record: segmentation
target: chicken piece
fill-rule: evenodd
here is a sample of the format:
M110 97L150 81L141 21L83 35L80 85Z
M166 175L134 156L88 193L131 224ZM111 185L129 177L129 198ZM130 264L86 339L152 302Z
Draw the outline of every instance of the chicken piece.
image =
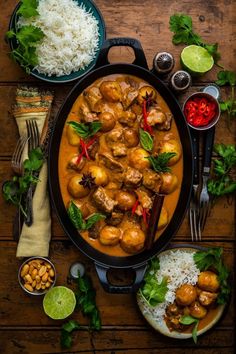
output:
M114 129L108 133L107 133L105 137L108 144L112 142L112 143L115 142L122 142L123 138L123 129L121 128L117 128L115 129Z
M142 250L144 246L145 239L145 235L143 231L139 228L137 227L133 227L135 228L127 228L124 232L120 243L123 250L129 253L133 254L138 252Z
M96 113L92 113L89 108L87 104L86 103L82 103L79 108L79 112L78 113L81 120L81 122L88 123L90 123L94 121L98 121L99 120L97 115Z
M141 189L138 189L134 192L137 194L138 198L139 201L142 207L149 210L150 209L152 208L152 204L153 204L152 200L145 191Z
M149 169L145 169L143 172L143 185L147 188L153 191L158 193L160 190L162 184L162 180L161 176L157 173Z
M86 89L83 94L91 110L91 111L96 112L96 106L98 102L102 99L102 95L98 87L94 86L93 86Z
M109 218L106 219L106 223L109 225L116 226L120 224L122 222L124 215L122 212L120 212L114 211L116 212L112 212Z
M125 144L121 143L117 143L119 142L115 143L111 146L112 153L114 157L123 157L127 155L127 148Z
M200 273L198 277L198 282L197 284L200 289L211 292L217 292L220 286L217 274L211 271L204 271Z
M85 165L85 161L86 162L84 158L82 157L79 162L78 164L78 156L80 155L76 155L71 158L71 159L68 163L67 168L72 169L76 171L78 171L82 170Z
M133 87L129 87L125 89L124 92L122 101L124 109L126 110L131 106L138 96L139 93L138 90Z
M127 76L125 82L126 80L126 83L132 87L132 88L137 89L139 88L139 84L136 80L129 76Z
M207 313L207 309L201 305L198 301L194 301L190 306L189 309L191 317L192 316L197 319L201 319L205 317Z
M154 107L152 108L151 108L148 114L147 120L149 125L154 126L157 124L161 124L165 122L166 118L165 113L162 112L159 107Z
M124 168L122 164L114 159L107 153L101 153L103 154L99 154L99 158L107 168L116 172L117 173L119 173L124 171Z
M167 314L171 316L176 315L180 314L179 313L179 309L177 305L175 304L177 303L172 303L174 304L171 304L167 307L166 312Z
M103 81L100 86L100 91L102 95L107 101L112 102L118 102L122 100L122 93L121 88L118 82L114 81Z
M187 306L189 305L196 300L197 296L197 292L195 287L193 285L189 284L182 284L176 291L176 303L182 306Z
M98 208L103 211L107 213L111 213L116 205L118 204L117 202L108 196L104 188L100 186L99 186L93 195L93 198Z
M169 113L165 113L166 118L164 122L163 123L158 125L157 128L159 130L170 130L172 121L173 120L173 116L172 114L168 112Z
M128 167L124 174L124 184L128 187L134 187L138 185L141 182L142 178L142 174L137 170L133 168L129 167Z
M171 330L175 330L181 332L184 328L184 324L183 326L180 322L180 317L181 317L179 314L178 316L170 318L169 321L169 323Z
M205 291L201 291L199 295L199 301L202 306L208 306L212 304L216 299L218 295L217 293L213 293Z
M123 125L125 125L129 127L133 127L135 120L136 122L136 118L137 118L135 113L131 111L125 111L121 112L118 118L118 121Z

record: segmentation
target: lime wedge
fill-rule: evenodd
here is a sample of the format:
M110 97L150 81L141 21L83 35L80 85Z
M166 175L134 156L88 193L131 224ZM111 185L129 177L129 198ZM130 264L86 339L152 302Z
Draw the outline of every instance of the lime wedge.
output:
M66 287L62 286L57 286L52 288L48 291L44 297L43 302L43 307L46 314L53 319L57 320L62 319L64 319L73 313L74 310L76 305L76 300L74 292L70 289Z
M181 62L183 67L189 72L193 75L202 75L208 71L212 68L214 64L214 60L213 58L206 49L200 46L195 45L192 45L185 47L181 53Z

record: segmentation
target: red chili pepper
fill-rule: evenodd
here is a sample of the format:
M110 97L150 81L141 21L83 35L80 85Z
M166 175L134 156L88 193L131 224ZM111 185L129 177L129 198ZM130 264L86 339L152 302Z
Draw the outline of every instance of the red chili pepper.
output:
M204 126L208 124L214 118L216 111L216 106L215 102L209 101L209 100L205 98L196 97L194 98L189 100L186 104L184 110L184 112L187 122L195 126Z
M137 208L139 204L139 201L138 198L132 208L132 215L134 215Z
M151 126L149 124L147 120L148 115L147 108L147 100L144 99L142 107L143 121L144 119L143 123L143 127L145 131L149 132L149 134L153 135L153 131Z

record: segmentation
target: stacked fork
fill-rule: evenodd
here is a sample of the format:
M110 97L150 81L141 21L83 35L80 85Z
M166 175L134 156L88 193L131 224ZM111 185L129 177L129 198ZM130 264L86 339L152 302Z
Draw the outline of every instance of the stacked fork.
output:
M199 179L199 132L195 130L191 129L191 133L193 153L194 167L193 187L191 201L190 200L189 216L190 228L192 241L201 241L201 235L206 223L206 220L209 213L210 207L210 199L207 188L207 184L209 177L210 173L212 152L214 141L215 127L213 127L204 132L204 154L203 158L202 179L201 190L199 187L200 184ZM199 188L200 190L200 197L199 194Z

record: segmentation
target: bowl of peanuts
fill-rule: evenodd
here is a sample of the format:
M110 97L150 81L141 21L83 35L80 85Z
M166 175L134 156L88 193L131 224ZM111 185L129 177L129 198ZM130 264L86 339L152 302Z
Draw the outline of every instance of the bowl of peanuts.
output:
M31 257L22 263L18 273L18 278L20 285L25 292L32 295L41 295L46 293L49 289L55 285L56 279L56 272L55 267L51 261L46 258L42 257Z

